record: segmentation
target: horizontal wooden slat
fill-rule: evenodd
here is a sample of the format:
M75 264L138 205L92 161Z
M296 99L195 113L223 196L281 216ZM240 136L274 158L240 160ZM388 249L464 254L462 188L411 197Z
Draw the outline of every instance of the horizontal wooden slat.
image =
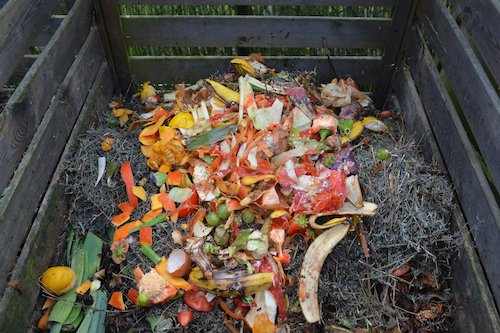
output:
M490 171L497 188L500 188L500 151L498 143L500 124L500 99L468 42L451 15L441 0L422 0L417 13L426 33L430 38L435 51L438 56L449 79L466 118L473 132L479 148Z
M305 47L324 48L324 38L329 48L383 48L390 21L384 18L350 18L328 17L270 17L248 16L128 16L122 18L124 32L128 46L139 46L143 45L154 46L185 47Z
M98 110L102 108L110 98L113 87L110 72L105 61L101 67L73 129L41 205L28 236L26 243L13 270L12 279L19 281L21 292L12 288L6 290L0 304L0 332L28 332L30 316L40 290L37 284L38 278L49 263L59 240L55 235L59 235L66 223L67 204L60 178L64 171L65 163L77 143L78 138L89 126ZM69 104L65 107L61 108L58 112L74 113Z
M24 240L40 201L44 193L66 143L68 137L100 67L104 60L104 56L97 28L93 28L65 78L36 132L9 186L4 192L0 204L0 227L6 230L11 230L16 232L0 233L0 250L2 254L2 260L0 274L0 290L5 286L6 278L11 264Z
M60 0L19 0L15 1L10 1L3 6L0 10L0 88L7 82L16 67L19 59L24 55L31 45L36 36L48 21L52 11Z
M229 69L231 57L158 57L136 56L130 58L131 65L134 82L138 83L150 80L159 83L176 83L183 82L192 83L204 78L208 77L216 72L223 72ZM344 76L350 75L360 84L374 84L380 62L380 57L342 57L331 57L332 62L338 74ZM328 82L334 77L326 57L266 57L266 65L276 68L278 71L283 69L296 70L316 70L319 82Z
M4 110L0 114L0 159L1 163L0 184L0 189L4 189L8 184L34 133L54 95L66 74L88 33L92 20L92 6L88 0L79 0L64 20L59 29L32 66L11 97Z
M339 6L341 5L346 6L393 6L396 0L318 0L240 0L236 0L232 1L228 0L188 0L184 1L180 0L119 0L119 4L124 4L135 5L139 4L144 5L156 5L160 4L165 5L284 5L282 6L291 5Z
M496 301L500 304L500 257L496 254L500 253L500 210L478 160L457 113L449 96L440 80L440 76L429 52L418 34L413 32L406 51L406 56L409 60L411 71L431 125L435 134L466 218L474 238L475 243Z
M452 9L454 14L460 21L471 36L475 45L478 49L496 81L500 86L500 2L496 0L452 0Z
M46 25L39 33L36 37L36 39L31 44L31 46L39 46L37 47L45 46L49 41L52 37L62 22L64 18L64 15L56 15L58 16L53 15Z
M500 332L500 320L486 279L479 259L475 250L462 214L458 204L453 213L451 222L453 231L458 232L462 238L463 251L456 261L452 269L452 287L454 298L458 307L454 314L455 326L462 332ZM419 95L412 77L407 69L402 69L398 74L393 85L394 90L400 105L406 129L413 133L415 139L422 147L427 161L437 164L440 168L445 169L445 165L438 147Z

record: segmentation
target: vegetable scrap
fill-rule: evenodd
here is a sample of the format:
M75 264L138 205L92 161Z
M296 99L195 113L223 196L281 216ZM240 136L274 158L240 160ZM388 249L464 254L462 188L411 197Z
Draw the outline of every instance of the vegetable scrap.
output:
M43 330L66 331L146 331L161 332L177 329L193 332L317 332L336 326L342 331L437 330L449 327L453 306L445 288L446 267L457 246L456 237L449 232L447 222L452 209L452 193L444 177L415 171L424 164L415 145L403 131L400 122L387 116L387 109L378 118L369 96L361 91L352 78L335 78L328 84L316 85L313 72L279 72L266 66L261 55L255 55L231 60L235 72L202 80L190 86L180 84L162 95L150 82L144 82L130 103L112 102L98 125L82 138L81 148L68 163L66 191L73 199L66 263L69 267L51 267L39 280L47 295L59 301L45 308L37 327ZM99 157L99 170L94 169Z

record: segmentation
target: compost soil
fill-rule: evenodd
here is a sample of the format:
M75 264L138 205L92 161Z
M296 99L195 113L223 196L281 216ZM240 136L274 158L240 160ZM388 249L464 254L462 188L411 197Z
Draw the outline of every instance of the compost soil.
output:
M300 269L307 245L304 239L296 236L291 244L291 264L284 270L293 283L285 289L290 304L286 322L293 332L309 332L334 331L334 327L362 330L369 327L377 332L398 329L404 332L446 331L451 327L454 307L449 286L451 264L460 243L458 237L450 231L450 219L453 208L453 191L446 177L436 166L425 161L420 151L429 147L419 146L406 130L400 118L383 120L389 128L388 134L368 133L369 142L353 150L365 199L378 204L378 213L373 217L364 219L362 225L346 237L329 256L320 275L319 294L323 321L319 324L309 325L302 316L297 297L297 285ZM124 291L136 286L130 271L138 265L145 271L151 266L140 253L137 238L132 244L127 257L126 265L116 265L110 258L111 232L110 219L118 213L116 204L126 199L124 186L117 171L121 162L130 161L136 179L149 179L151 171L146 164L146 159L141 153L138 138L140 127L130 131L120 127L105 106L96 124L80 138L79 145L66 163L65 182L66 193L71 203L68 219L68 229L73 228L82 237L91 231L104 240L102 265L106 270L104 288L109 293L116 290ZM177 324L175 319L178 312L187 306L181 299L147 309L136 308L128 301L126 311L107 310L106 323L108 332L151 332L148 318L159 317L165 331L206 332L224 332L229 331L223 321L224 313L218 306L211 312L194 312L194 320L185 330ZM158 253L169 253L175 246L171 234L175 226L170 223L163 223L154 228L154 250ZM108 172L96 186L97 159L106 156ZM104 153L99 145L106 136L115 138L112 150ZM391 156L383 162L376 158L376 148L387 148ZM134 211L131 220L139 219L148 211L144 204ZM125 106L139 113L143 112L143 106L133 101ZM363 234L366 238L369 252L363 251L360 240ZM144 182L145 191L155 190L149 182ZM60 248L65 249L63 237Z

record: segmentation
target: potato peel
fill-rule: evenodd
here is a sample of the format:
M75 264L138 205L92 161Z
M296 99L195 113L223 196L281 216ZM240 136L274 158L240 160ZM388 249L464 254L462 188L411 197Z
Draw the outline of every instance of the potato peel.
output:
M304 316L308 323L313 323L317 322L321 319L318 299L318 288L319 276L323 265L328 255L333 249L345 236L349 229L349 224L340 224L329 229L316 238L310 246L307 251L302 264L299 283L299 299L301 308Z

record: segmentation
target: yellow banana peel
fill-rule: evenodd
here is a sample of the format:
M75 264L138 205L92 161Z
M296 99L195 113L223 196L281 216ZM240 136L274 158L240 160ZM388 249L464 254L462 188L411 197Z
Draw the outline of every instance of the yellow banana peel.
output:
M206 78L206 82L210 84L217 94L218 96L227 101L230 101L235 103L239 103L240 99L240 94L237 92L215 81Z

